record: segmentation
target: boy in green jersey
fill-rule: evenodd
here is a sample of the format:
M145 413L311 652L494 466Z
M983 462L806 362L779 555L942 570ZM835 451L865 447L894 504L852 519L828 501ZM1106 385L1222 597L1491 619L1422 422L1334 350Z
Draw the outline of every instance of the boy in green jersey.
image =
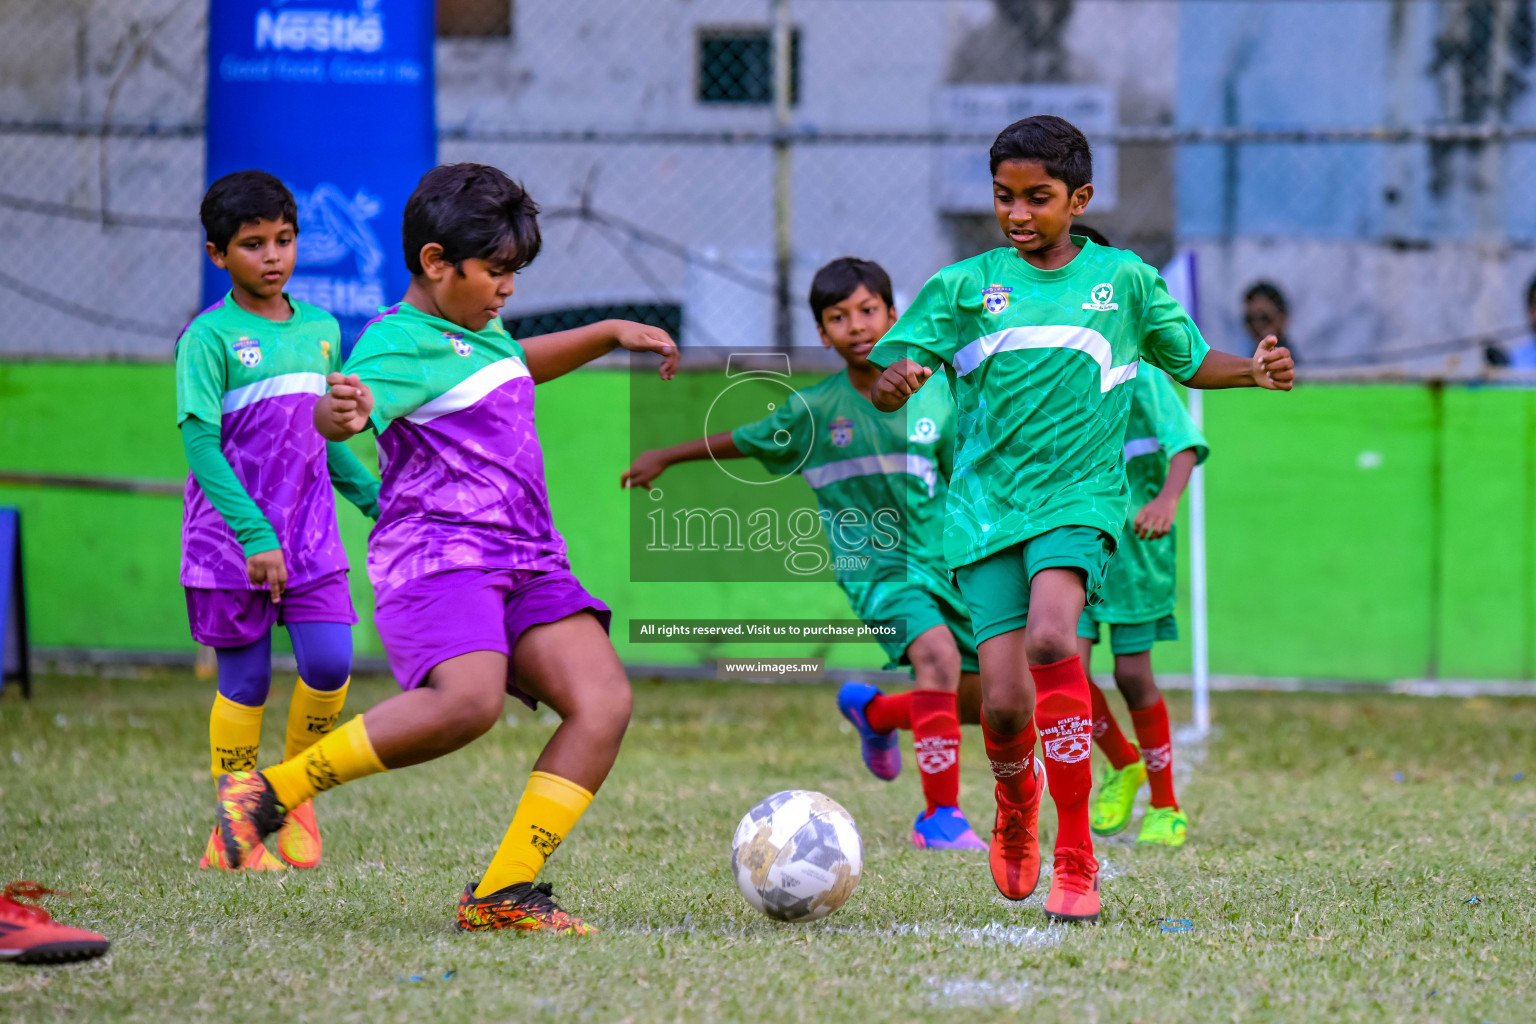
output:
M884 367L871 399L884 412L899 409L942 367L953 389L959 413L959 438L947 507L944 551L971 612L981 668L983 734L996 781L997 812L990 855L993 878L1004 897L1021 901L1035 889L1040 873L1037 826L1042 774L1048 777L1059 818L1047 916L1064 921L1097 921L1101 902L1089 823L1091 712L1088 684L1076 647L1077 623L1086 604L1096 600L1125 518L1128 495L1121 446L1141 359L1198 388L1256 387L1289 391L1294 373L1289 353L1269 337L1247 359L1211 350L1155 271L1127 252L1097 245L1070 230L1093 196L1090 148L1081 132L1061 118L1041 114L1005 128L990 149L995 211L1008 245L940 270L872 353L869 361ZM1037 726L1045 755L1044 766L1034 756Z
M896 639L882 642L893 665L911 665L916 689L887 696L871 685L849 681L839 690L838 707L860 733L865 763L878 778L894 780L901 766L897 729L911 729L926 805L914 823L912 839L922 849L987 849L958 807L960 732L956 696L964 675L974 691L978 666L966 607L944 564L941 535L954 433L954 406L947 387L926 388L901 414L879 413L867 399L880 370L869 363L868 353L897 319L889 276L877 263L844 257L819 269L808 297L822 343L842 356L848 368L800 392L760 421L667 448L643 452L621 478L622 485L648 487L670 465L683 461L753 457L778 474L799 471L817 496L841 586L855 612L864 622L897 624ZM882 534L905 523L901 544L882 543Z
M1141 751L1125 739L1097 685L1089 678L1094 740L1111 763L1091 808L1090 825L1096 835L1113 835L1126 828L1140 783L1151 780L1152 805L1143 822L1138 842L1172 846L1183 845L1188 822L1174 794L1168 712L1154 679L1150 651L1156 641L1177 639L1174 523L1180 498L1195 467L1210 454L1205 439L1190 417L1172 382L1160 371L1144 366L1134 383L1133 400L1122 450L1129 484L1131 510L1106 573L1099 604L1087 606L1079 622L1079 655L1086 670L1102 624L1108 624L1116 685L1127 702Z

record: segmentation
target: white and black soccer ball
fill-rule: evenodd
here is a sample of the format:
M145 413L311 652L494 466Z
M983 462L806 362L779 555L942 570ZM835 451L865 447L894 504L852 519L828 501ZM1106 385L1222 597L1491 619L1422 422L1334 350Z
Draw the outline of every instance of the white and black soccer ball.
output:
M857 888L863 867L862 839L853 818L841 805L818 791L786 790L764 798L747 813L736 829L732 846L732 869L738 887L749 904L770 917L787 922L806 922L821 919L842 906Z

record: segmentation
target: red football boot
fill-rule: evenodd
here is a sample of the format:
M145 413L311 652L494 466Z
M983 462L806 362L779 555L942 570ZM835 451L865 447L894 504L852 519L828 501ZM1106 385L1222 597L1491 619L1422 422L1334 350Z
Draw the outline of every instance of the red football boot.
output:
M1052 880L1045 906L1046 916L1051 920L1071 923L1097 923L1101 908L1098 874L1098 864L1090 849L1076 848L1058 848L1055 852Z
M24 964L58 964L90 959L104 954L109 948L109 941L100 934L59 924L41 907L18 901L23 899L35 902L47 894L67 895L46 888L34 882L22 881L8 884L0 898L0 960Z
M1044 786L1044 766L1038 758L1033 758L1035 787L1032 797L1023 804L1013 804L1003 798L1000 784L995 791L997 808L989 859L992 876L999 891L1006 898L1016 901L1023 900L1032 894L1038 883L1041 867L1038 837L1038 814Z

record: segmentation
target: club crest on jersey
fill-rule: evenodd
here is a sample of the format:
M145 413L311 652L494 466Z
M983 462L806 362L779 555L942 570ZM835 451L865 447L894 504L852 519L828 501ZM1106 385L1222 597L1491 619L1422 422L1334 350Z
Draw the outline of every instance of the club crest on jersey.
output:
M464 340L462 333L444 331L441 336L451 341L454 350L460 357L469 357L473 352L473 346Z
M995 315L1004 312L1009 306L1011 287L1004 286L999 284L992 284L983 290L983 306L987 312Z
M853 423L847 418L840 416L831 421L830 427L830 437L834 446L841 448L847 448L853 441Z
M939 434L937 426L933 419L925 416L918 419L914 425L912 434L908 438L909 442L926 444L935 442L938 438Z
M321 339L320 344L323 358L329 359L331 347L331 342L327 339Z
M1090 301L1082 304L1083 310L1102 311L1116 311L1119 307L1117 303L1113 302L1114 290L1111 283L1106 282L1094 286L1090 293Z
M232 345L239 361L246 367L254 369L262 362L262 356L259 339L242 336Z

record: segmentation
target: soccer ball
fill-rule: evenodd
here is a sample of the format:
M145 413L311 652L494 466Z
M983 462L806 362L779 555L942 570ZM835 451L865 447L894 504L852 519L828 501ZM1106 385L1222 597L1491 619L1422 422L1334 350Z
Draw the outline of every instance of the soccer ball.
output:
M821 919L842 906L858 886L863 864L862 838L852 817L837 803L818 791L786 790L764 798L747 813L736 829L732 846L732 869L738 887L749 904L770 917L787 922L806 922Z

